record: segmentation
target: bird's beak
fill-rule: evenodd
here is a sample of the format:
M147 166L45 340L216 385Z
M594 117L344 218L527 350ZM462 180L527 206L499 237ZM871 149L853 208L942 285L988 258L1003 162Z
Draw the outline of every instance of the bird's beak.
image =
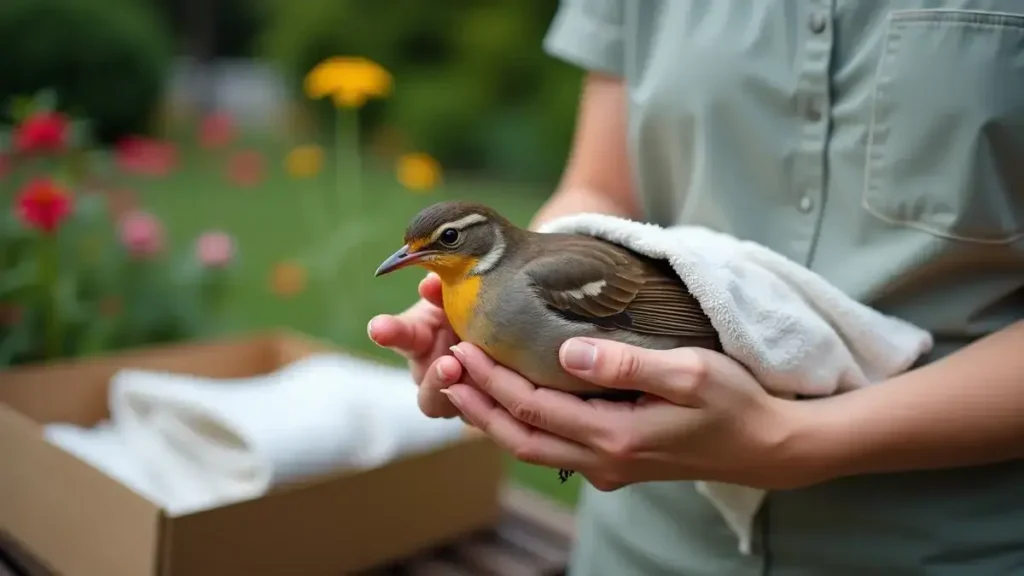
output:
M375 273L375 277L386 274L407 266L415 264L421 261L426 257L436 253L431 250L425 250L414 252L409 252L409 246L405 245L390 256L379 266Z

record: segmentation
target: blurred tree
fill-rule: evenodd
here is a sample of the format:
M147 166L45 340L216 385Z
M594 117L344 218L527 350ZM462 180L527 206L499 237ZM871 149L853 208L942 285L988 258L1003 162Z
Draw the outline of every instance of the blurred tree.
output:
M216 95L213 74L213 66L217 58L246 58L252 56L255 42L261 28L260 12L254 0L151 0L173 34L178 53L188 57L191 63L190 74L191 98L201 114L210 112L216 106Z
M147 1L139 0L1 0L0 5L0 104L0 120L10 122L9 102L19 96L30 95L44 89L52 89L58 94L61 107L90 120L99 139L105 142L129 133L147 131L162 95L169 56L169 37Z
M213 58L244 58L254 55L255 44L264 24L259 0L145 0L152 3L172 33L178 53L191 54L196 50L196 36L203 36L203 50Z
M214 42L216 38L216 15L214 3L207 0L182 0L180 4L185 5L187 13L186 22L187 54L191 56L192 64L194 94L193 99L200 114L205 115L216 109L216 89L210 68L214 58Z

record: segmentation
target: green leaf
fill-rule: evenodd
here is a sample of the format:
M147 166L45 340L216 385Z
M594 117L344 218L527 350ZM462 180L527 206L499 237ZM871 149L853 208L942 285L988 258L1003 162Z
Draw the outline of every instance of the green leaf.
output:
M33 290L37 273L36 261L30 260L16 264L12 267L5 269L0 277L0 298L5 299L12 299L22 295L24 292Z
M31 322L23 320L13 325L5 327L5 333L0 332L0 367L7 367L12 366L19 355L23 355L31 350L32 340Z
M180 257L170 270L172 275L177 283L189 286L195 286L201 281L204 270L195 258L187 257Z
M112 174L116 165L113 153L106 149L100 148L95 148L87 151L89 166L94 172L102 176L108 176Z
M85 309L79 299L79 280L76 276L68 274L62 274L58 279L56 289L56 296L59 315L61 318L72 321L79 321L87 315Z
M51 112L57 109L58 101L58 94L53 88L46 88L37 92L32 102L33 112Z
M25 225L13 210L4 215L7 221L4 226L5 234L9 241L26 241L32 239L35 235L33 231Z
M9 113L15 124L19 124L25 120L33 112L34 106L33 98L26 96L14 96L9 105Z
M87 119L75 119L69 123L68 129L69 143L70 147L81 149L85 149L90 148L92 144L93 124L91 120Z
M93 317L91 322L87 323L83 334L79 342L77 351L80 356L87 356L96 354L104 351L110 348L115 338L118 327L118 320L96 313Z
M87 194L80 194L76 197L75 208L76 215L81 218L83 222L94 223L105 221L107 216L107 203L102 194L93 193Z

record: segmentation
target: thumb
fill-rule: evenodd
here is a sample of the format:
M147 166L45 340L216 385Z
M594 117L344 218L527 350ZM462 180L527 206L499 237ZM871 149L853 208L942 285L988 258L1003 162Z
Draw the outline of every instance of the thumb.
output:
M559 352L560 361L566 371L589 382L605 387L641 391L683 405L694 406L698 401L697 394L705 375L705 361L698 350L686 348L670 350L651 350L608 340L585 338L572 338L563 343Z

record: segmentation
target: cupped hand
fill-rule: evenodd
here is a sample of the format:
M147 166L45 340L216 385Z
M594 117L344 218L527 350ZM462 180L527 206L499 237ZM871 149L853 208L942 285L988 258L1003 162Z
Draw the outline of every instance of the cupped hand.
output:
M369 338L378 345L392 349L407 359L415 382L419 386L418 401L421 410L429 417L451 418L460 414L441 390L463 377L462 365L450 353L450 347L459 341L448 321L443 308L440 278L433 274L428 274L420 284L418 289L421 299L402 313L395 315L379 315L371 319L367 327Z
M641 391L646 394L635 404L582 399L560 391L537 387L511 370L495 363L481 349L462 342L452 349L472 382L454 384L445 391L468 421L524 462L580 472L598 489L607 491L638 482L670 480L699 480L728 482L769 489L795 487L810 482L809 471L791 450L794 439L803 431L803 411L793 408L800 403L771 397L742 365L721 354L695 347L656 352L605 340L573 339L561 346L560 359L567 371L602 387Z

